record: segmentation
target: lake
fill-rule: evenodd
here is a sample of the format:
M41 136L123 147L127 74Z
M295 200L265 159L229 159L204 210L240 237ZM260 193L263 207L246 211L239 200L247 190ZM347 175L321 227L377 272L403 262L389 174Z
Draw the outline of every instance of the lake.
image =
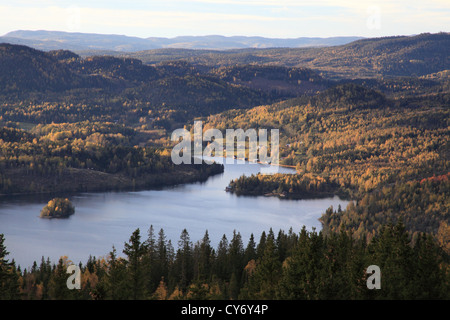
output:
M39 219L40 211L50 199L42 196L36 197L9 197L0 199L0 232L5 235L7 249L10 253L8 259L13 259L23 268L29 268L35 260L39 264L42 256L49 257L52 263L57 263L59 257L65 255L75 263L86 263L90 255L97 257L107 256L114 245L121 257L124 243L128 241L133 231L140 228L142 241L146 240L149 227L153 225L156 237L161 227L176 250L181 231L186 228L193 243L201 240L207 229L212 245L216 248L224 233L230 241L234 230L241 233L245 247L252 232L257 243L262 232L272 228L276 235L281 228L286 232L292 227L294 232L299 232L304 225L309 230L322 228L318 219L329 206L345 208L348 202L337 197L308 200L291 200L260 196L256 197L235 195L224 191L230 181L244 174L249 175L259 173L295 173L295 169L251 163L235 160L233 164L229 164L225 161L225 173L211 177L205 183L193 183L155 190L132 192L111 192L78 194L69 197L75 206L75 214L66 219ZM222 159L215 160L224 163Z

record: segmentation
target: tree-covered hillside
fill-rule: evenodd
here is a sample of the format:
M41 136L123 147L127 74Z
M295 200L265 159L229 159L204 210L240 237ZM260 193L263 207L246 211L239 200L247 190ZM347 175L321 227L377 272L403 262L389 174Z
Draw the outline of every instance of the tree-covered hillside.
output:
M125 54L125 56L140 58L144 63L157 63L162 61L184 59L195 64L201 64L213 66L230 66L238 64L278 65L292 67L306 67L320 72L328 78L339 79L349 79L394 76L420 76L450 69L450 56L448 50L450 43L450 33L443 33L431 34L427 33L414 36L405 36L373 38L358 40L344 45L314 48L281 48L228 50L224 51L173 49L158 49Z
M0 194L29 193L50 193L116 190L133 190L158 187L188 182L203 181L211 175L223 172L223 165L204 165L191 166L185 165L175 166L170 158L170 150L160 147L139 146L135 144L138 134L134 129L111 123L91 123L87 121L80 123L65 123L46 125L38 125L30 131L12 128L0 128Z
M234 108L244 108L272 102L303 94L305 91L314 92L325 87L326 81L319 81L313 84L302 84L287 77L281 78L279 85L289 87L289 91L275 90L269 86L258 87L235 82L221 76L215 72L209 72L211 67L195 66L182 61L167 62L152 66L143 64L140 60L107 56L98 56L83 58L69 51L64 50L44 52L22 46L0 44L0 50L0 81L2 85L0 89L0 120L7 121L37 123L93 121L117 121L130 125L142 123L168 129L178 127L198 116L205 116ZM302 69L303 76L312 75L305 81L321 79L310 70ZM262 67L258 73L264 78L269 77L272 71ZM299 73L294 69L284 68L283 73Z
M353 199L352 205L342 212L330 211L321 219L325 230L338 230L342 227L352 230L356 236L374 236L387 221L403 219L410 233L425 232L436 234L443 222L450 223L448 195L449 139L449 100L447 95L443 101L425 97L408 104L401 99L388 99L381 93L353 84L336 86L314 97L295 99L267 106L262 106L248 110L233 110L209 117L205 128L279 128L281 164L296 166L299 175L282 175L243 177L232 182L231 186L237 194L276 194L291 197L312 197L324 194L337 194Z

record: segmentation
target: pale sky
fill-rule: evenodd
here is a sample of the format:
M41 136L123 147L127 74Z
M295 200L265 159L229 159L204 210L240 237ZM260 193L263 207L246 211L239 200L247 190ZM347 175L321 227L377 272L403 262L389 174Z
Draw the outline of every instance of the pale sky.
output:
M284 38L309 37L358 36L370 37L400 35L409 35L427 32L450 32L450 0L376 0L372 1L356 0L159 0L131 0L127 1L107 0L92 1L85 0L75 1L59 0L0 0L0 36L15 30L44 30L126 35L141 37L172 37L186 35L218 35L231 36L236 35Z

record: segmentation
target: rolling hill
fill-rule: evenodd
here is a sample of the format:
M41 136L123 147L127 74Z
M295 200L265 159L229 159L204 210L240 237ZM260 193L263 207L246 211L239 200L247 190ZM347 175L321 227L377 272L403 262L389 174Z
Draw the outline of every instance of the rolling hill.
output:
M344 44L362 38L360 37L344 37L314 38L304 37L287 39L258 37L235 36L227 37L219 35L195 36L180 36L172 38L155 37L143 38L122 35L66 32L39 30L35 31L23 30L18 30L7 33L0 38L0 42L10 42L8 43L27 45L44 51L62 49L78 51L83 50L102 50L124 52L129 52L161 48L213 49L214 50L221 50L243 48L297 47L316 47L338 45Z
M46 123L67 121L102 120L118 120L135 124L139 122L158 124L163 127L180 124L198 116L205 116L233 108L246 108L318 91L327 87L329 83L310 70L297 68L257 66L252 69L240 68L215 70L208 66L194 65L181 61L172 61L162 62L156 65L147 65L135 58L126 57L98 56L83 58L71 51L61 50L45 52L21 45L0 44L0 95L4 98L0 108L4 120L9 121L42 122ZM272 90L273 80L284 90ZM27 107L15 105L27 103ZM244 75L250 71L244 78L236 74Z
M192 63L215 66L229 66L247 64L274 65L309 68L317 71L327 78L336 79L346 79L406 76L421 76L450 69L450 33L439 33L437 34L422 34L414 36L403 36L365 39L355 41L344 45L316 48L281 48L259 49L250 48L246 49L221 51L176 49L157 49L124 54L125 56L138 58L145 63L157 63L162 61L183 59Z
M304 39L296 44L295 39L269 39L257 37L226 37L218 36L163 38L151 38L145 39L112 35L83 34L47 31L14 31L0 38L0 42L19 43L44 50L68 49L84 57L98 55L105 55L137 59L146 64L156 64L168 61L183 60L196 65L209 66L214 68L249 64L272 65L313 69L328 79L344 79L421 76L436 73L450 69L450 33L424 34L412 36L400 36L364 39L352 38Z

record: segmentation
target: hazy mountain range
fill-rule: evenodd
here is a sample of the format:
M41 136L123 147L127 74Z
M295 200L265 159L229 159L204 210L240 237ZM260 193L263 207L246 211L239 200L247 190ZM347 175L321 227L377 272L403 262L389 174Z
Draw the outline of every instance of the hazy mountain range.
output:
M342 45L363 38L359 37L340 37L318 38L303 37L290 39L240 36L233 36L229 37L217 35L199 36L181 36L173 38L151 37L147 38L143 38L120 35L114 35L87 33L74 33L55 31L47 31L41 30L37 31L19 30L10 32L0 37L0 42L25 45L38 49L46 51L51 50L63 49L75 51L96 50L131 52L154 49L165 48L208 49L216 49L220 50L231 49L254 48L273 48L288 47L292 48L315 47Z

